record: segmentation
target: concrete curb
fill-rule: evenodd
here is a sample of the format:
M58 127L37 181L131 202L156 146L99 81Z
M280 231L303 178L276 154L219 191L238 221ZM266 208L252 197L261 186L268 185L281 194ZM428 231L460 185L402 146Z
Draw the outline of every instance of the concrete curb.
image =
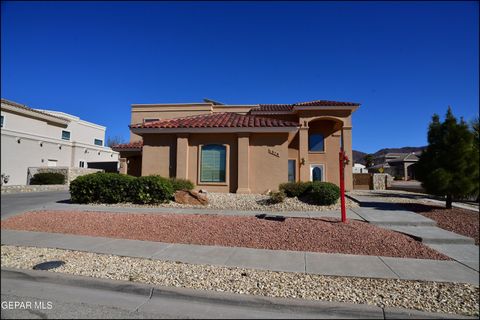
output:
M299 312L315 314L329 311L339 318L355 316L359 318L411 318L415 319L424 318L449 319L447 318L476 319L472 317L451 314L435 313L399 308L383 308L371 305L296 299L269 297L191 289L160 286L138 283L131 283L123 281L77 276L45 271L24 270L9 268L2 268L2 278L32 281L61 285L118 292L142 296L151 299L166 297L176 299L181 299L196 302L203 302L216 303L229 306L238 306L262 309L288 310L290 312Z

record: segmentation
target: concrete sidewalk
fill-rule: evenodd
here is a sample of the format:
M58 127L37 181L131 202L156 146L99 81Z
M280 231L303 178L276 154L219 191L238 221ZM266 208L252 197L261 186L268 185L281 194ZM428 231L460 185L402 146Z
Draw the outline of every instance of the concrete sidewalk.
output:
M479 271L479 247L475 245L474 239L445 230L437 227L435 221L414 212L405 210L401 205L384 201L384 200L378 197L366 196L352 194L348 196L359 203L360 207L350 209L366 221L381 227L403 233L412 237L420 241L431 248L445 255L474 270Z
M446 261L419 259L411 259L371 256L362 256L356 255L257 249L230 247L178 244L133 240L118 239L50 233L6 230L2 230L1 237L1 245L10 245L55 248L151 259L169 261L176 261L195 264L205 264L234 267L240 267L276 271L297 272L322 275L347 276L375 278L469 283L479 285L479 275L477 271L471 269L456 261Z

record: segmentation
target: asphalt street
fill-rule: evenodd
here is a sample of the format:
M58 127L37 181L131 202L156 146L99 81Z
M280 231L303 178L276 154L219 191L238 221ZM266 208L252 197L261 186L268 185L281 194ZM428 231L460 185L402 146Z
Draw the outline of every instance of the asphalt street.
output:
M67 201L70 199L70 195L68 191L56 191L52 192L39 192L23 193L1 194L1 220L9 217L26 211L35 209L38 210L43 208L47 205L55 204L60 201Z

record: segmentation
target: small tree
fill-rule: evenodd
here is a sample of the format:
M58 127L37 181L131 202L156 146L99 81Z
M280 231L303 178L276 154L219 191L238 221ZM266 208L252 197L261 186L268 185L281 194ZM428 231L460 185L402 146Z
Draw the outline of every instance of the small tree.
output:
M119 136L116 136L112 137L108 137L107 140L107 146L110 147L114 146L115 145L125 143L123 137Z
M365 162L365 166L368 168L374 165L374 163L373 159L374 159L372 154L368 154L366 155L365 155L363 159Z
M441 122L438 115L434 114L431 122L429 126L428 137L428 145L426 150L422 154L416 166L417 177L422 183L422 185L428 193L446 197L446 208L452 208L452 202L454 198L462 197L473 194L478 188L479 180L479 156L478 149L475 148L474 135L462 118L460 122L456 120L449 106L446 116L445 121Z

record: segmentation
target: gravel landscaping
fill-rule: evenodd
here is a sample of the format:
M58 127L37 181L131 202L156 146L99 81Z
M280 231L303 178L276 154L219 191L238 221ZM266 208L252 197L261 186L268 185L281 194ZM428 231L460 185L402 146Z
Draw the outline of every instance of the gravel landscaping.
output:
M281 250L289 250L366 255L445 260L450 259L406 235L359 221L351 220L346 223L341 223L337 219L327 218L306 219L302 218L288 218L283 221L264 220L251 216L247 217L215 215L142 214L70 211L32 211L1 221L1 229L7 229L49 232L82 235L176 243L241 247Z
M418 204L410 203L412 204L403 204L407 210L410 210L436 221L439 227L465 236L470 237L475 239L475 244L479 246L479 213L469 210L457 208L447 209L446 208L432 205Z
M327 206L322 206L310 204L301 201L296 198L286 198L283 203L271 204L269 202L270 196L258 194L246 194L224 193L207 193L209 204L205 206L201 205L192 205L180 204L173 201L167 203L155 205L140 205L131 203L105 204L101 204L106 206L125 207L140 207L159 208L163 207L172 208L190 208L209 209L232 210L268 211L315 211L340 210L340 200L335 205ZM347 198L346 203L346 207L358 207L357 203Z
M30 269L37 263L54 260L66 261L65 265L51 271L77 275L137 282L160 285L264 296L354 303L375 305L381 307L399 307L426 311L478 316L479 312L479 287L468 284L410 281L390 279L377 279L312 275L300 273L276 272L239 268L169 262L65 250L27 247L1 246L1 267Z

